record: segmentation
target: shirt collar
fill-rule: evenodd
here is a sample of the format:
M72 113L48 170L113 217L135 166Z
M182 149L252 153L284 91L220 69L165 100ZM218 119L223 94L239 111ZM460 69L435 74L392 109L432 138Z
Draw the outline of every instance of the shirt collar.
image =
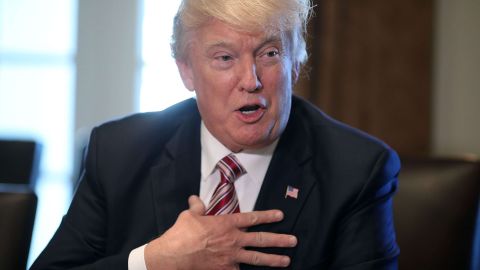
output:
M201 177L202 181L206 180L208 176L214 172L217 162L225 156L231 153L231 151L221 143L211 134L202 121L201 124ZM262 180L264 178L274 151L278 143L278 139L271 144L263 148L246 150L234 154L250 176L255 180Z

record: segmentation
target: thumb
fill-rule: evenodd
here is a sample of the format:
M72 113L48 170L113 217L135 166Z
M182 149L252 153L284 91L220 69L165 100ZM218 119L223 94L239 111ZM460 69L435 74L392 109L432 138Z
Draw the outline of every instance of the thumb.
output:
M189 206L189 210L197 214L201 215L205 215L206 210L205 206L199 197L195 195L191 195L188 200Z

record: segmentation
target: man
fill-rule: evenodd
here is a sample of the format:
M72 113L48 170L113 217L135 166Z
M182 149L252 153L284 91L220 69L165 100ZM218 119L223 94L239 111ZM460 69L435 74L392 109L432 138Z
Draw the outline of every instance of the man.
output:
M395 269L398 253L392 221L391 199L396 188L399 163L397 155L381 142L329 118L313 106L292 95L292 87L306 58L303 34L310 9L308 0L183 0L176 17L172 47L183 82L188 89L196 92L196 98L182 102L162 112L139 114L106 124L94 129L91 136L84 175L71 206L57 232L32 269L233 269L261 269L271 267L286 267L290 269Z

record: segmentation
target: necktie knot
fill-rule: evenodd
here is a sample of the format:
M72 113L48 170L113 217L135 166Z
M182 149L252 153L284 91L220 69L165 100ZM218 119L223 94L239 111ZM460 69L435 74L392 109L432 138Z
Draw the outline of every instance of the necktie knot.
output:
M246 173L246 171L241 165L233 154L230 154L220 160L217 164L217 168L219 168L221 180L214 192L212 196L208 207L206 213L208 215L220 215L225 214L236 213L240 212L238 200L235 190L234 181L242 175Z
M217 167L219 168L220 172L226 179L228 182L232 183L236 180L242 175L246 173L246 171L238 161L237 159L233 154L229 154L223 158L217 163Z

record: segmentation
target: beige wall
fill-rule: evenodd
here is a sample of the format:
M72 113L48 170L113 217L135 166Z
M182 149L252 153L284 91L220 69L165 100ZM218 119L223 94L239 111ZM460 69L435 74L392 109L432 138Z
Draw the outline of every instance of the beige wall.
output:
M438 0L436 13L434 50L434 78L433 107L434 111L433 128L433 150L435 154L446 155L458 155L470 153L480 156L480 0Z
M76 60L77 66L75 100L74 139L74 163L73 181L77 180L79 166L83 155L83 150L89 137L91 129L95 126L109 120L127 115L137 111L138 69L140 62L140 26L141 0L80 0L78 4L78 18L77 53Z
M140 64L140 0L80 0L78 4L77 70L75 124L76 131L83 129L89 130L94 126L103 122L135 112L137 108L136 104L138 87L138 68Z

